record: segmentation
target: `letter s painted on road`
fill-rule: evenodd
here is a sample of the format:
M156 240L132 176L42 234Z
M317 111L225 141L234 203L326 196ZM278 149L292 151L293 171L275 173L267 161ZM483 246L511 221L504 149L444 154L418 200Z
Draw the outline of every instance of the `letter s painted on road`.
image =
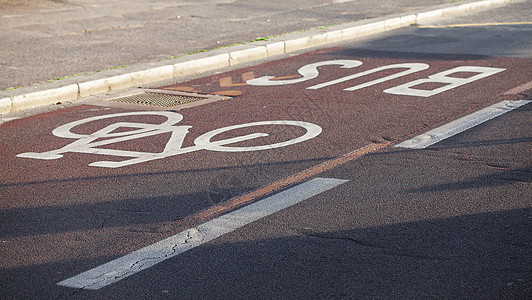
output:
M253 86L269 86L286 85L298 83L302 82L316 78L319 74L317 68L321 66L332 65L340 65L340 68L354 68L362 65L362 62L357 60L328 60L330 61L325 61L309 64L299 68L298 73L303 77L295 79L283 80L270 80L276 77L274 76L265 76L254 79L248 80L247 79L246 83Z

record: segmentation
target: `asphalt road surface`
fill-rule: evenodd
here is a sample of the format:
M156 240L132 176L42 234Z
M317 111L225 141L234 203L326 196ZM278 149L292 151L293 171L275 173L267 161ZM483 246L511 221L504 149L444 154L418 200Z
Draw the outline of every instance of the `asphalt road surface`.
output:
M95 99L0 125L1 242L2 260L0 296L4 299L39 298L105 299L188 298L396 298L526 299L532 296L531 131L532 56L529 51L531 26L526 24L457 28L446 26L463 20L455 19L436 28L407 28L358 43L341 44L257 65L178 82L167 82L147 87L152 94L134 97L160 101L186 95L204 99L182 106L169 108ZM500 11L491 11L468 16L468 23L477 23L491 14L493 22L509 22L518 15L531 15L528 1ZM511 33L514 43L510 46L497 39Z

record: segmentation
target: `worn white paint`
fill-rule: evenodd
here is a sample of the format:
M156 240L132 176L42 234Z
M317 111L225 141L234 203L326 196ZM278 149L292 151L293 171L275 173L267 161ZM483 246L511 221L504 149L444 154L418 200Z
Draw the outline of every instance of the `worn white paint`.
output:
M57 285L73 288L81 289L96 290L123 279L127 277L201 245L253 222L296 204L346 182L347 180L324 178L316 178L311 180L219 217L196 227L188 229L166 239L143 248L107 263L62 281Z
M512 110L532 102L531 100L521 100L517 101L503 101L466 116L446 124L442 126L410 139L396 145L395 147L418 149L422 149L439 142L445 139L467 130L482 123L501 115Z

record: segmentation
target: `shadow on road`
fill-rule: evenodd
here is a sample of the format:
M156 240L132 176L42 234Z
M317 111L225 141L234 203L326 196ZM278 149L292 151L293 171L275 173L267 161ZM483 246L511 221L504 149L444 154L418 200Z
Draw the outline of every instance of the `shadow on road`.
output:
M130 298L139 299L168 297L172 298L197 299L243 298L270 299L279 297L304 299L315 298L382 298L386 299L427 298L525 299L532 291L532 281L530 275L532 240L529 233L532 226L532 209L516 209L439 219L337 231L319 232L312 229L312 222L297 225L284 223L280 229L280 238L260 238L259 227L273 225L264 220L249 225L253 234L245 241L234 241L231 234L187 252L98 291L84 291L54 286L58 282L77 273L61 273L60 269L81 272L117 258L113 256L71 260L57 256L56 261L33 265L1 269L0 276L3 286L0 292L2 299L57 298L75 296L79 298ZM31 277L36 286L31 289L24 289L21 279ZM156 274L168 274L162 277Z

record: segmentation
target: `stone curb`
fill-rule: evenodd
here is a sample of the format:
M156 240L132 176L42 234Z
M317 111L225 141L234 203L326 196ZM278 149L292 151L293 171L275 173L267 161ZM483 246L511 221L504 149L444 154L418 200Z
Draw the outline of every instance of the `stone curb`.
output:
M8 113L40 106L75 100L112 91L199 73L292 52L337 42L351 40L357 38L400 28L446 16L472 11L506 3L515 2L519 0L484 0L458 4L446 4L410 13L389 16L377 19L360 21L297 33L280 36L267 40L229 47L211 51L188 56L175 59L174 63L131 72L130 68L119 71L125 73L87 81L68 83L56 88L43 88L43 90L29 93L15 90L0 96L0 114Z

